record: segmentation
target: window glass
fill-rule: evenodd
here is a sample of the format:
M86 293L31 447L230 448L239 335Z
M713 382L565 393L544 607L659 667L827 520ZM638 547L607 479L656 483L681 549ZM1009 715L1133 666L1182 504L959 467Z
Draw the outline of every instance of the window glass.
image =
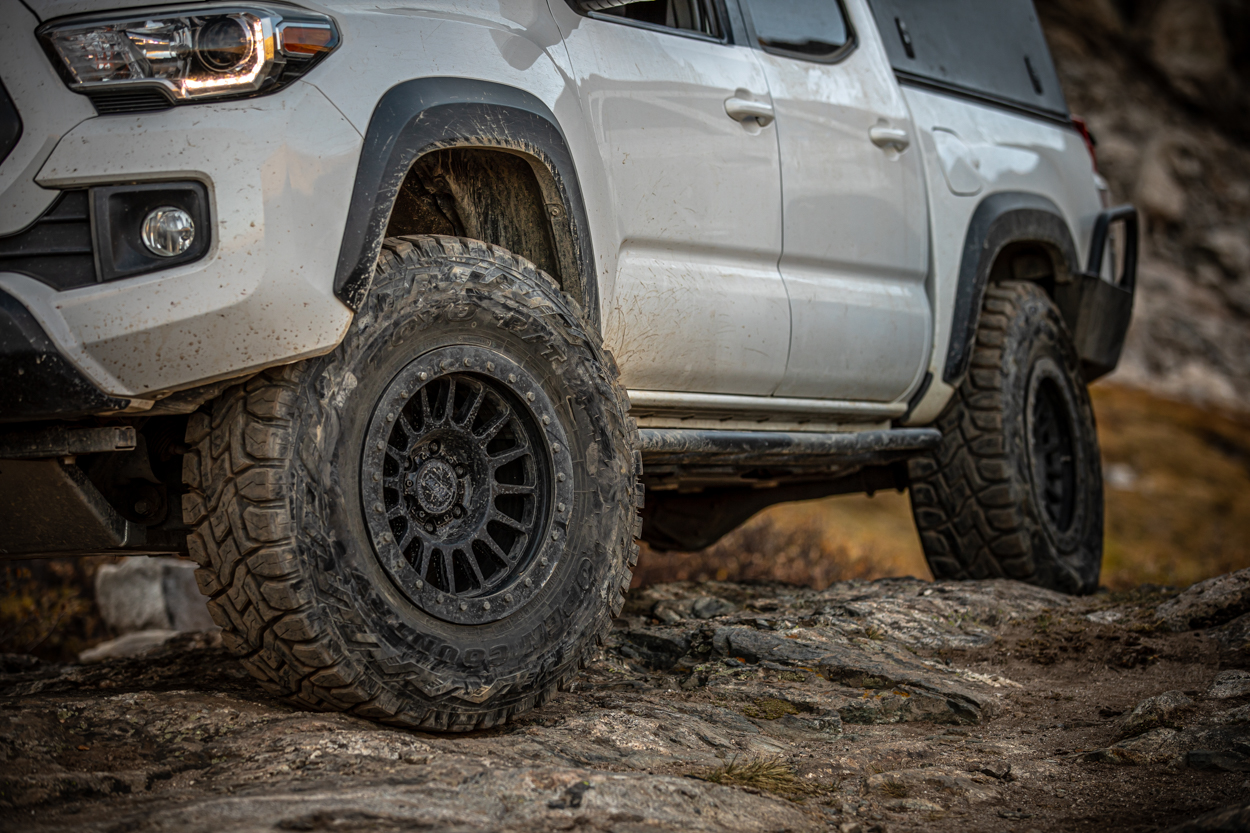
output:
M752 21L760 44L767 49L789 53L802 57L821 58L835 54L846 46L850 39L850 31L838 0L748 0Z
M1032 0L891 0L869 0L893 68L903 79L976 94L998 101L1067 118L1067 106Z
M670 28L697 32L714 37L721 37L720 28L710 3L703 0L644 0L603 10L601 14L624 18L630 20Z

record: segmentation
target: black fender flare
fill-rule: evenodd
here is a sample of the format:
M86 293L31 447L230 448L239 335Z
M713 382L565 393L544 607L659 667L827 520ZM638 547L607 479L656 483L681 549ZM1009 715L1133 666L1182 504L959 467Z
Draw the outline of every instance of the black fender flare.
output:
M565 285L564 290L580 303L592 326L599 328L598 289L587 216L574 163L563 132L550 108L526 91L487 81L444 77L429 77L405 81L386 91L373 111L364 139L333 284L335 295L354 311L359 309L369 290L385 232L400 187L415 161L431 151L457 147L494 148L522 155L537 171L545 172L546 199L558 199L563 211L552 211L553 233L565 242L564 252L575 271L579 286Z
M1069 227L1055 203L1044 196L1023 192L1000 192L985 197L975 210L969 224L961 257L952 319L951 332L943 378L946 383L957 388L967 371L980 313L991 270L998 256L1007 245L1019 242L1037 243L1048 249L1060 281L1081 273L1076 247Z

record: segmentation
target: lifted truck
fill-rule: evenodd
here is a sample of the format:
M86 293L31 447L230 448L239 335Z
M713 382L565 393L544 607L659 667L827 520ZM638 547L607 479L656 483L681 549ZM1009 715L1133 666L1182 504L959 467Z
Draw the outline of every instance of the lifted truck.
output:
M464 0L193 3L146 7L133 0L25 0L4 5L0 35L0 555L189 554L226 644L266 689L309 707L342 709L395 724L456 731L492 726L541 702L571 677L620 609L641 539L662 550L706 547L769 503L885 488L908 489L928 562L937 578L1010 577L1077 594L1097 588L1104 525L1099 453L1086 384L1116 366L1131 311L1137 240L1135 211L1109 207L1088 132L1069 115L1031 0Z

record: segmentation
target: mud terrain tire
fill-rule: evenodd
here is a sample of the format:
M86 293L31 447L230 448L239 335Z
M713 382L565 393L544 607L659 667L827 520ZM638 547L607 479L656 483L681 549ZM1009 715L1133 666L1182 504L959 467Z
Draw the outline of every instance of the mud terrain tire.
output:
M909 461L911 504L928 564L937 579L978 579L1006 576L1070 594L1089 594L1097 589L1103 542L1103 495L1098 443L1091 405L1071 340L1056 307L1041 288L1032 283L1012 282L993 285L986 292L969 372L937 424L944 437L938 449Z
M341 345L330 355L269 370L226 392L188 422L184 510L199 582L226 644L267 690L305 708L343 710L388 723L441 731L464 731L496 725L543 702L573 675L620 609L637 557L640 454L614 362L572 302L535 266L495 246L449 236L387 239L370 294Z

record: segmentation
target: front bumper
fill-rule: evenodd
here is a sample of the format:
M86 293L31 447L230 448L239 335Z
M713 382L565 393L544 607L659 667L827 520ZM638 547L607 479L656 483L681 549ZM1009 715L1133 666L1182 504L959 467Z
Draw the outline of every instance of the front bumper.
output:
M30 275L0 271L0 288L24 307L61 354L109 399L155 400L171 392L326 352L339 343L353 315L333 294L334 272L360 150L361 136L315 87L298 81L282 93L257 99L180 107L159 113L88 118L63 137L35 179L43 189L69 190L134 182L201 182L207 188L212 241L208 251L197 261L141 276L60 291Z

